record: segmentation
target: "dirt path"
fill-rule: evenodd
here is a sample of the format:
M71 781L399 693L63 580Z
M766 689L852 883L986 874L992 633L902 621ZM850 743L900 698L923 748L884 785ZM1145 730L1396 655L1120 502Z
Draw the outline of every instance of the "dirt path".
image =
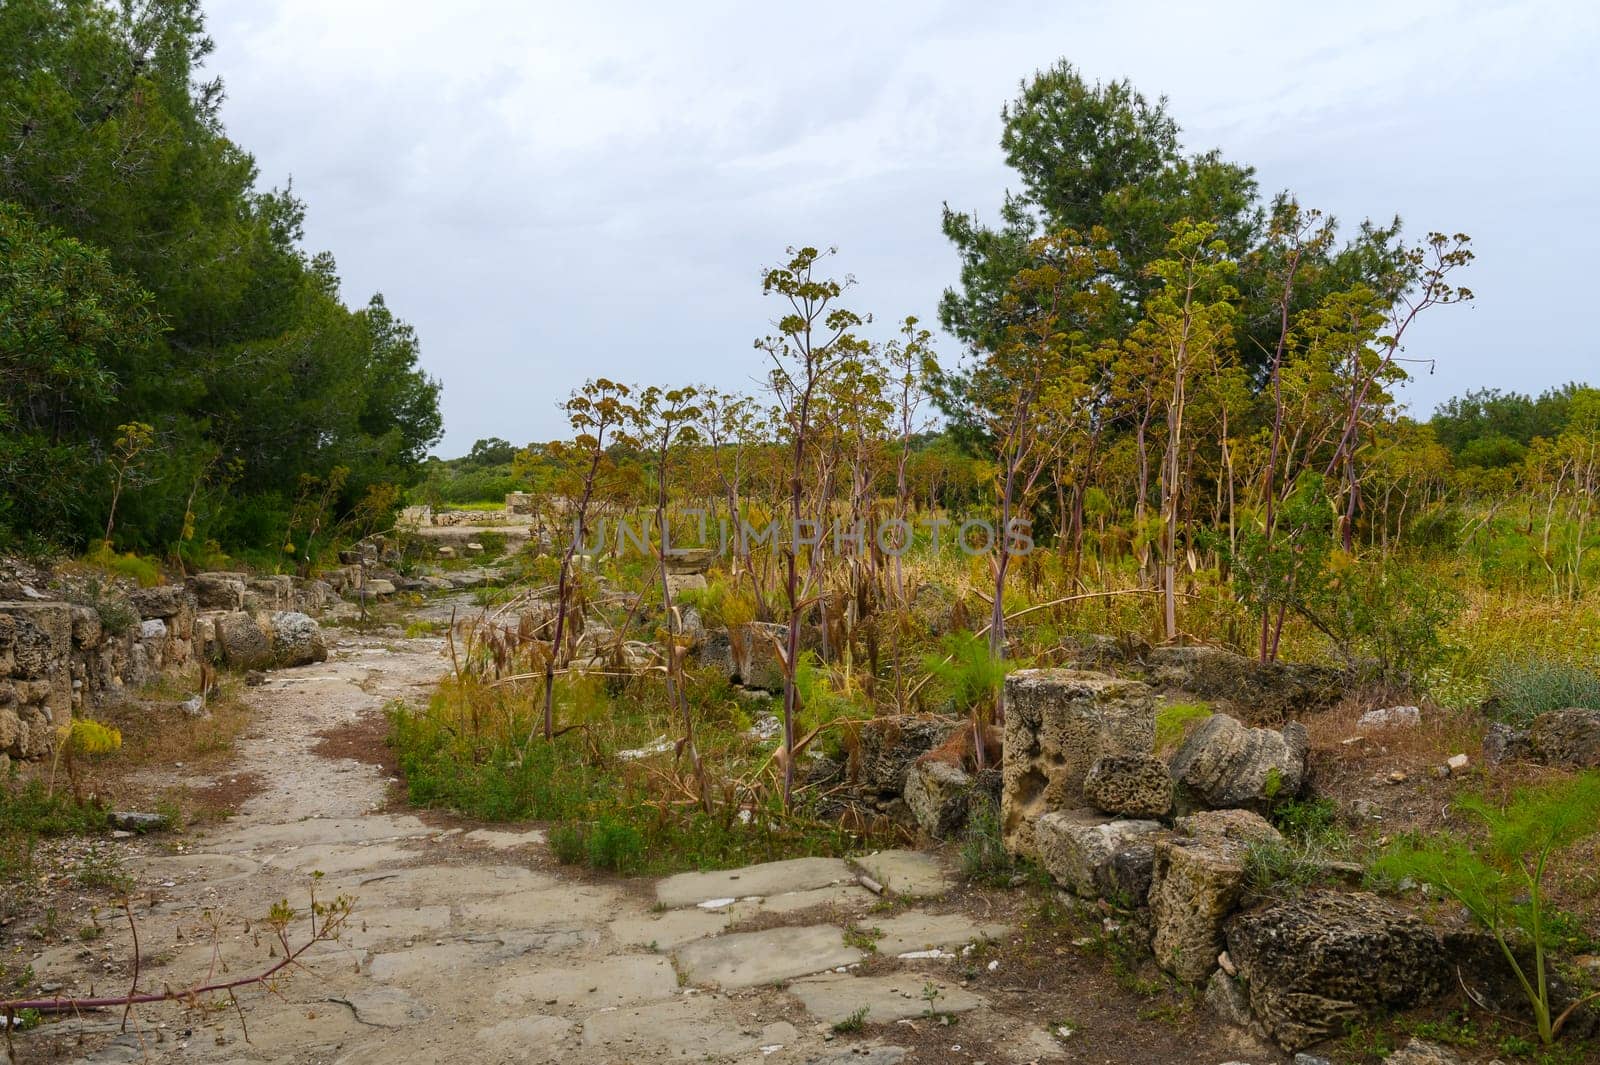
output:
M586 881L551 864L538 831L472 830L387 811L390 785L375 764L318 753L320 735L374 716L391 700L423 701L443 668L441 641L338 633L328 663L274 674L248 696L257 713L232 772L255 771L266 784L225 827L190 839L137 841L125 862L136 883L133 909L140 937L141 989L191 986L209 973L241 976L261 971L276 960L260 917L280 898L304 910L315 871L319 897L353 896L352 922L340 943L315 946L301 971L271 994L242 990L243 1022L224 996L186 1008L171 1004L142 1007L125 1032L113 1011L50 1024L17 1038L19 1060L325 1063L446 1063L700 1061L796 1063L1222 1061L1249 1049L1216 1055L1158 1030L1126 1037L1126 1050L1074 1043L1065 1021L1019 995L982 986L1017 940L1004 922L983 921L932 902L953 886L945 867L925 854L893 853L862 860L806 859L722 873L688 874L654 883ZM128 987L133 944L127 922L102 914L100 939L43 951L32 964L65 994L119 993ZM887 900L859 886L863 869L891 889ZM308 934L304 917L295 922L294 944Z

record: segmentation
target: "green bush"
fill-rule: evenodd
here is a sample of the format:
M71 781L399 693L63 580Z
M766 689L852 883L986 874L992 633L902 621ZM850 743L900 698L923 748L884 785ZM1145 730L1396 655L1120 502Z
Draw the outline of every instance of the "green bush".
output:
M1399 839L1374 865L1376 875L1397 882L1407 878L1426 884L1456 899L1493 936L1530 1004L1541 1042L1552 1044L1577 1004L1554 1016L1549 984L1547 953L1560 945L1561 924L1545 895L1544 874L1551 857L1600 830L1600 772L1588 772L1573 778L1519 790L1503 808L1482 796L1467 796L1457 801L1458 808L1482 821L1486 833L1480 840L1443 835ZM1534 953L1531 971L1523 965L1514 946L1529 943Z
M589 830L587 842L587 856L591 867L622 873L630 873L642 868L645 852L645 841L641 832L632 825L609 818L603 818Z
M553 825L548 833L547 841L552 854L561 864L572 865L582 862L588 854L585 826L575 823Z
M1570 707L1600 709L1600 674L1570 662L1549 658L1531 657L1504 664L1490 679L1490 698L1484 709L1495 719L1512 725L1525 726L1543 712Z
M984 708L992 706L1012 665L992 657L986 639L973 633L960 632L951 634L940 641L943 653L926 655L923 664L952 703L956 713L982 712Z

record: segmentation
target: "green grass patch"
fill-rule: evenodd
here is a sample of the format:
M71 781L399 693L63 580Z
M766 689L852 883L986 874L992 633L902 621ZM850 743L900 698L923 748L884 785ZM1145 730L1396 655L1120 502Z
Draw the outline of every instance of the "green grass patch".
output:
M1533 657L1505 663L1491 677L1490 696L1485 709L1495 720L1524 727L1543 712L1571 707L1600 709L1600 674L1571 662L1557 659Z
M390 707L391 743L395 750L412 805L448 809L485 821L548 821L550 846L557 860L628 875L658 875L690 869L713 869L802 856L843 854L858 850L868 841L840 827L815 819L803 805L787 815L771 804L738 810L721 804L710 815L693 805L663 799L656 791L656 778L613 753L624 746L645 746L666 727L628 697L609 697L601 686L575 688L562 702L560 720L585 724L548 742L539 737L523 748L530 722L525 715L500 719L497 725L458 716L461 706L445 686L426 710ZM746 741L721 723L714 710L702 707L701 749L708 759L733 759ZM479 690L469 695L479 714L493 716L497 709Z
M1155 746L1157 750L1174 750L1182 741L1191 722L1196 722L1209 718L1213 712L1209 705L1202 703L1174 703L1159 708L1156 717Z

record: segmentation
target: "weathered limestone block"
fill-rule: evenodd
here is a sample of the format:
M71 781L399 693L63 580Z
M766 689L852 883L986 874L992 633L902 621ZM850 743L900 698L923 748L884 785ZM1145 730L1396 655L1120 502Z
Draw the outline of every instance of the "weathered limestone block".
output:
M1241 901L1245 877L1244 845L1219 837L1159 840L1154 847L1154 865L1149 900L1154 929L1153 950L1158 964L1178 978L1197 986L1217 967L1217 958L1224 945L1224 923Z
M327 649L318 623L306 614L292 611L278 611L269 615L267 627L270 635L271 654L274 664L280 667L291 667L326 661Z
M293 578L286 574L275 574L252 579L247 582L244 598L244 609L252 612L290 609L294 604L295 591Z
M1253 1022L1247 991L1240 981L1219 968L1211 976L1207 983L1204 998L1206 1005L1211 1013L1226 1024L1239 1028L1250 1028Z
M778 648L786 645L788 626L780 623L751 622L735 626L730 632L733 654L736 665L735 676L744 687L773 692L782 692L784 685L784 673ZM801 651L818 649L821 637L815 627L802 625L800 633L800 647Z
M1345 1030L1349 1022L1379 1011L1402 1010L1438 994L1450 981L1446 953L1439 936L1419 919L1370 894L1319 892L1236 917L1227 926L1227 949L1248 989L1253 1013L1273 1039L1290 1052Z
M1173 782L1166 763L1152 754L1103 756L1091 766L1084 780L1084 794L1092 806L1107 813L1146 818L1166 816L1172 808Z
M666 577L668 596L677 603L684 592L693 591L704 591L708 586L705 576L701 573L674 573L669 571Z
M45 601L0 601L0 757L40 758L52 749L57 726L70 717L72 705L72 663L75 608L69 603Z
M135 589L128 594L129 601L141 619L170 619L190 609L190 596L183 585L168 584Z
M1162 830L1160 822L1149 820L1110 819L1091 809L1046 812L1033 824L1039 862L1062 887L1086 898L1106 897L1139 906L1146 898L1140 891L1138 869L1146 863L1136 858L1118 861L1118 857L1141 850L1153 855L1154 836ZM1147 893L1149 884L1146 878L1143 885Z
M1228 809L1197 812L1177 819L1176 828L1181 834L1201 838L1216 838L1247 845L1257 843L1281 843L1283 838L1279 831L1263 817L1251 811L1240 809Z
M1577 768L1600 768L1600 710L1573 707L1546 712L1536 717L1528 733L1528 741L1535 758L1544 764Z
M938 838L947 838L962 828L967 820L975 784L974 778L962 769L940 759L915 762L907 772L904 795L907 805L920 828L929 835Z
M954 719L928 715L892 715L863 722L858 731L854 756L855 771L864 788L886 796L904 794L912 765L924 754L943 743L964 723Z
M241 572L207 572L191 576L186 583L196 598L198 609L207 610L241 611L244 607L244 597L249 575Z
M1303 725L1292 721L1281 732L1247 727L1229 715L1217 713L1202 723L1189 737L1171 761L1171 772L1178 785L1178 800L1181 807L1240 808L1268 811L1274 804L1299 795L1304 782L1309 738Z
M1252 720L1278 721L1291 714L1325 709L1343 695L1348 678L1340 670L1318 665L1283 662L1264 663L1220 648L1200 646L1154 648L1146 656L1153 684L1176 687L1210 698L1225 698L1245 711Z
M72 610L72 640L74 647L80 650L92 650L100 646L105 636L104 627L97 611L92 607L84 605L75 605Z
M1154 743L1155 705L1152 690L1144 684L1095 673L1053 669L1034 669L1014 671L1005 680L1006 718L1004 735L1002 817L1005 844L1014 854L1034 855L1033 822L1045 813L1080 808L1086 803L1082 785L1090 767L1103 756L1151 754Z
M715 549L708 547L702 548L673 548L671 553L667 554L665 560L669 575L703 575L709 568L715 557Z
M213 620L214 645L221 662L233 670L267 669L272 663L272 647L270 637L257 622L254 615L240 611L219 614Z
M1494 722L1489 725L1483 741L1483 752L1485 761L1491 765L1498 765L1508 761L1514 761L1533 758L1533 753L1528 730L1515 728L1505 723Z

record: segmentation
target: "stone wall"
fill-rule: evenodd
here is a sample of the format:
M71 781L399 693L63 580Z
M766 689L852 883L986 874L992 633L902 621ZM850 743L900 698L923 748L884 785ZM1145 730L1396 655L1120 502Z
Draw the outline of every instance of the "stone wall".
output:
M0 601L0 760L41 758L51 752L57 731L75 713L120 697L126 689L140 687L163 670L181 668L191 660L196 613L193 600L182 587L166 586L134 592L127 599L133 619L121 608L106 613L125 626L122 631L111 632L96 607L51 600Z
M90 713L155 679L161 672L183 670L201 656L240 668L301 664L327 656L312 614L339 600L329 584L281 575L257 578L245 573L219 572L194 575L186 583L125 590L95 588L94 594L81 596L96 605L46 598L33 584L9 583L8 590L30 598L0 599L0 770L12 759L39 759L51 753L57 732L76 713ZM262 655L247 662L219 636L224 628L234 636L248 628L258 632Z

